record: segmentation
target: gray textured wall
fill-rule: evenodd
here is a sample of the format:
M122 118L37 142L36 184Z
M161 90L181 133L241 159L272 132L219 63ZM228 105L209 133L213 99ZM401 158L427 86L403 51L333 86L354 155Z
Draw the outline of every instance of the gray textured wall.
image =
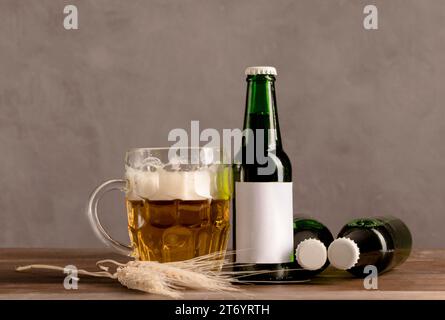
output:
M279 70L277 85L279 113L285 148L293 161L296 211L310 213L324 221L336 232L343 223L352 217L389 213L403 218L412 229L416 247L442 247L445 239L445 111L443 105L445 98L445 2L430 0L359 1L355 0L246 1L201 0L149 1L44 1L0 0L0 246L101 246L91 230L83 212L89 192L104 179L123 176L123 154L129 147L167 145L168 130L178 127L188 128L191 120L201 120L201 128L234 128L242 125L245 89L243 70L247 65L274 64ZM122 195L108 195L103 207L106 224L119 239L127 239ZM78 4L80 29L68 32L62 28L63 6L69 3ZM365 31L362 26L363 7L372 2L379 7L379 31Z

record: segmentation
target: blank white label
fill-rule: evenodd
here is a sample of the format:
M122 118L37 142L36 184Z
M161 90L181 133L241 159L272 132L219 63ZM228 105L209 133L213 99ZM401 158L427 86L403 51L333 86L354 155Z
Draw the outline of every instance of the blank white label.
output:
M236 261L242 263L270 263L270 264L290 262L290 258L293 250L293 220L292 197L292 182L236 182Z

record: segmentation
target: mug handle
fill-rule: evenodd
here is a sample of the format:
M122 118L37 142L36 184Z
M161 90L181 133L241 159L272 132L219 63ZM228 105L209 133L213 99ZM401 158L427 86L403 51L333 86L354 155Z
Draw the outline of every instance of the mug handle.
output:
M97 209L98 203L103 196L103 195L112 190L119 190L125 192L127 187L127 181L122 179L116 179L112 180L109 180L103 183L96 188L92 193L88 201L87 208L87 213L91 227L95 232L98 238L106 245L127 256L131 254L133 250L130 246L123 244L118 241L113 239L105 230L100 222L98 215Z

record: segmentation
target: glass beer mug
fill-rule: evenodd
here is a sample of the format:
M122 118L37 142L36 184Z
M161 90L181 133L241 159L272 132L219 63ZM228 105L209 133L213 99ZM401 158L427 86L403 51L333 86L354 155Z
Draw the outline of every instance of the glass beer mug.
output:
M87 212L92 227L103 242L121 253L133 256L137 259L164 262L179 261L218 251L226 251L230 228L229 219L230 201L232 190L232 177L231 166L226 162L220 149L209 148L140 148L128 151L125 160L125 179L110 180L97 187L88 200ZM129 234L131 245L125 245L113 239L101 225L98 215L97 208L100 198L107 192L117 189L125 192Z

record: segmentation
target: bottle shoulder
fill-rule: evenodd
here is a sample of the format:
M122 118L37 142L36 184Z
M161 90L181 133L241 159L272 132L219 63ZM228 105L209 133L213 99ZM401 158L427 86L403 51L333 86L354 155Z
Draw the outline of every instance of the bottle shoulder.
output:
M312 218L308 217L300 216L296 216L298 217L294 217L294 229L302 229L317 230L321 230L325 228L325 226L320 222Z
M283 151L270 151L265 155L256 158L251 161L248 159L243 158L241 162L235 166L235 171L236 181L247 182L292 182L292 168L290 160L286 153Z
M350 222L341 229L339 236L344 236L353 233L360 233L366 234L370 237L383 237L388 245L389 246L395 248L411 248L412 244L412 239L411 234L406 224L396 217L390 216L380 216L376 217L355 219Z

